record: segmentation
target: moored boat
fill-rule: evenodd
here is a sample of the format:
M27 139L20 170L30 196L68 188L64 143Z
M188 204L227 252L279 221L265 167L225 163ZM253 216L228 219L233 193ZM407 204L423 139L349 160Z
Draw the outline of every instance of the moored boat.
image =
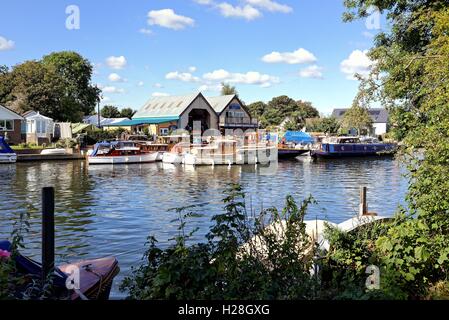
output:
M88 157L88 164L121 164L144 163L155 162L159 152L145 152L137 143L130 141L115 141L113 142L104 142L96 144L92 153Z
M99 259L81 261L70 264L65 264L55 268L53 276L54 293L62 298L73 300L108 300L114 277L119 273L118 261L113 256ZM33 284L33 282L41 278L42 272L42 268L41 264L19 253L13 257L16 266L17 272L23 279L23 288ZM79 274L75 274L79 281L79 289L67 289L67 283L70 283L70 277L75 270L79 271ZM11 253L11 243L7 241L0 241L0 250Z
M0 163L15 163L17 160L17 156L16 154L6 142L4 138L5 137L0 136Z
M389 155L393 155L397 148L396 144L390 143L383 143L374 138L362 140L358 137L330 137L325 139L314 148L311 152L311 156L315 158L329 158L352 157L376 156Z
M162 161L163 163L174 164L181 164L183 160L184 156L185 153L190 150L190 143L182 142L180 142L173 146L170 151L166 152L163 153L162 157Z

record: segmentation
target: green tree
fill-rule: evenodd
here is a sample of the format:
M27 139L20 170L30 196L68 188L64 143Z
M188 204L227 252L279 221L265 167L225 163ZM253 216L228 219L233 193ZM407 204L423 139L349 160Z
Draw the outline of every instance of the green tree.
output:
M337 134L340 128L340 124L338 120L334 117L320 117L322 118L317 118L311 119L307 122L306 126L306 130L309 132L320 132L333 135L333 134Z
M47 67L36 61L28 61L12 68L11 72L0 75L0 101L18 113L22 113L30 110L34 110L54 119L60 120L61 108L60 100L63 90L63 85L59 76L53 68Z
M221 90L221 94L222 96L227 95L238 95L238 93L235 86L231 86L230 84L226 83L222 82L224 83L221 83L222 87Z
M320 116L319 111L315 108L313 106L311 102L304 101L300 100L299 99L296 103L298 107L296 111L295 111L300 118L304 120L306 119L313 118L319 118Z
M259 118L262 116L267 108L267 104L261 101L260 101L249 104L247 107L252 117Z
M63 87L63 93L60 98L61 110L61 114L59 118L62 120L70 120L72 121L81 120L83 115L90 114L94 111L96 105L99 101L100 91L97 87L91 84L91 80L93 69L92 64L78 53L70 51L64 51L49 54L43 57L42 61L43 65L54 69L61 79Z
M131 119L135 114L138 111L136 111L131 108L126 108L122 109L120 113L120 117L127 118Z
M120 117L121 114L119 110L116 106L109 105L105 105L101 110L101 116L105 118L116 118Z
M343 117L341 124L341 129L346 130L357 129L358 134L362 134L364 131L368 132L372 129L372 125L373 121L369 113L368 109L362 107L355 103L353 106L346 111Z
M369 5L376 5L384 13L391 27L376 36L374 46L369 53L369 57L376 62L369 78L362 81L358 98L362 105L374 100L379 100L390 109L393 117L391 122L393 132L402 139L402 158L408 169L409 186L407 210L402 210L395 224L389 231L387 236L379 238L377 244L384 268L396 277L398 286L402 286L412 298L421 297L436 291L432 288L448 288L449 251L449 111L449 2L441 0L353 0L345 1L348 11L343 18L347 20L366 17Z

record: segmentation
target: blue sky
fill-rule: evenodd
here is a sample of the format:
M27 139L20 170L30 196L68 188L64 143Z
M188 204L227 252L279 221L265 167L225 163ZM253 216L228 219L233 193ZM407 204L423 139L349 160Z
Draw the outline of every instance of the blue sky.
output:
M205 95L218 95L219 83L224 81L236 86L243 101L248 103L260 100L267 101L273 97L285 94L293 98L311 101L322 113L329 114L334 107L350 106L359 85L353 78L353 72L366 73L372 63L365 57L365 50L370 49L376 26L363 21L343 23L341 18L344 11L343 0L105 0L39 0L16 0L0 2L0 64L11 66L27 60L38 59L52 51L73 50L80 53L96 66L93 81L103 88L104 104L114 104L120 107L140 108L153 95L180 95L202 90ZM70 4L79 7L79 29L66 29L67 8Z

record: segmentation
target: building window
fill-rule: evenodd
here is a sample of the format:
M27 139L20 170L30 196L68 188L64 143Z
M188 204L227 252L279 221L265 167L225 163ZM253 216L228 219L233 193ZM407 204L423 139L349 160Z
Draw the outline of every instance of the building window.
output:
M167 128L162 128L160 129L160 133L163 137L164 136L168 135L169 131L169 129Z
M0 120L0 130L3 131L13 131L14 129L14 121L12 120Z

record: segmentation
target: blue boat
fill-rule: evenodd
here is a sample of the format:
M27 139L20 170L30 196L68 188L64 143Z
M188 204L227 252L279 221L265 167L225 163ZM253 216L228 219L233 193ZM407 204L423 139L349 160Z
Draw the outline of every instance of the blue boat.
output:
M0 163L15 163L17 160L17 156L16 154L10 147L6 142L3 136L0 136Z
M393 155L396 151L397 145L393 143L383 143L374 138L364 139L357 137L330 137L325 139L314 148L311 152L311 156L315 158L329 158L352 157L378 156Z
M310 146L314 143L314 139L307 133L299 131L287 131L283 137L278 145L278 159L285 159L294 158L301 155L309 152Z

